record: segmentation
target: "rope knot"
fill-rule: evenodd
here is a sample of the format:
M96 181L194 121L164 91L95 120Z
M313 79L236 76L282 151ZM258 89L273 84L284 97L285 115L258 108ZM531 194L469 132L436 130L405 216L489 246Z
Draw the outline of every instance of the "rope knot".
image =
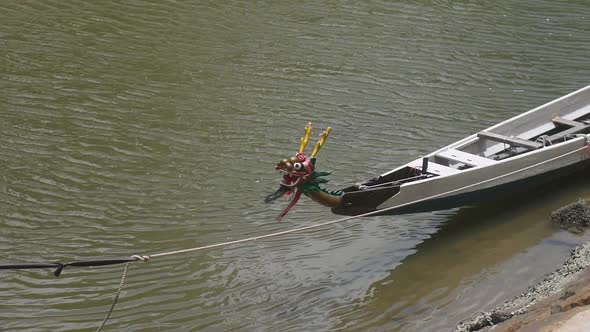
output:
M151 257L148 255L133 255L129 258L136 260L137 261L141 261L146 262L150 261Z

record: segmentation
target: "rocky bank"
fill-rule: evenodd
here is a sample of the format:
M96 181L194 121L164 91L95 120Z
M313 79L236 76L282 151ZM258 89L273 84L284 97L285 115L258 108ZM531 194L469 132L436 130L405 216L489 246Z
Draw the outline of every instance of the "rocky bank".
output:
M571 250L570 256L561 267L545 277L542 281L530 287L523 293L490 311L479 313L458 325L456 332L489 331L514 332L542 331L546 332L553 331L557 332L590 331L590 242ZM590 202L583 200L578 201L556 211L551 216L552 221L569 230L577 230L590 224Z

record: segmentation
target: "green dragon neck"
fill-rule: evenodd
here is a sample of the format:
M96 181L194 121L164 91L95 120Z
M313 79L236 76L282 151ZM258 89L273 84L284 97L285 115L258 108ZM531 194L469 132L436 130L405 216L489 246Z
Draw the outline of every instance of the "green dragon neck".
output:
M341 191L328 191L320 186L330 181L324 177L331 174L330 172L314 171L305 183L299 187L303 194L309 197L316 202L322 205L330 207L335 207L340 205L341 199L343 192Z

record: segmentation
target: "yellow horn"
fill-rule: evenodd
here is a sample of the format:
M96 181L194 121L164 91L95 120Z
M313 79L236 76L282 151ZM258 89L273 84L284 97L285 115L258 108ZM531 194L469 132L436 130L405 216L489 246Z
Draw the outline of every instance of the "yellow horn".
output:
M316 156L320 149L324 144L331 131L331 127L327 127L327 129L321 134L320 138L315 147L311 155L310 154L310 158L314 158Z
M312 124L310 121L307 126L305 128L305 135L300 140L300 144L299 153L304 153L304 151L308 143L311 133L312 128Z

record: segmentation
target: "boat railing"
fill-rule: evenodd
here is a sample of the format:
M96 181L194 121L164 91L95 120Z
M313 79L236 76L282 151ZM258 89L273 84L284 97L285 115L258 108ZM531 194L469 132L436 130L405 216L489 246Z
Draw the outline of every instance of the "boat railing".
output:
M377 188L381 187L392 186L398 186L404 183L406 183L419 180L433 176L430 174L421 174L416 176L390 181L373 185L359 185L357 186L359 190L364 190Z

